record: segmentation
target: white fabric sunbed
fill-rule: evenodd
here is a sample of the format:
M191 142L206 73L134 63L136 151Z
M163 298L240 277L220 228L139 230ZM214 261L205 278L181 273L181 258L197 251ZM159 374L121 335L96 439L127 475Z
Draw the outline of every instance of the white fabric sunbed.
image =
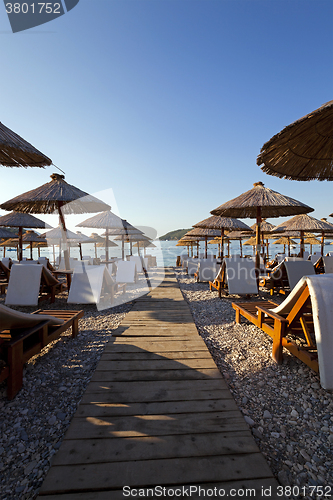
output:
M111 296L111 305L114 288L114 282L106 266L85 266L84 263L80 269L80 266L74 271L71 285L68 297L68 303L83 304L99 304L101 297L102 290L107 291Z
M131 255L130 258L130 262L135 262L137 271L138 273L142 273L143 272L143 268L142 261L141 257L136 255L136 256Z
M198 281L200 282L204 282L213 281L216 275L217 271L217 261L212 259L201 259L199 260L198 269Z
M324 264L325 274L332 273L333 273L333 256L324 256L323 259Z
M287 259L284 263L287 273L290 289L293 289L302 277L305 276L315 274L315 270L313 265L311 261L306 261L302 260L287 261Z
M228 286L228 290L229 294L236 294L240 295L245 294L258 294L258 287L255 270L255 263L252 259L242 258L241 259L225 258L226 268L226 273Z
M136 263L133 261L125 261L119 260L116 264L117 267L115 279L117 283L134 283L137 281L136 274Z
M289 313L299 297L303 289L305 283L308 285L311 299L315 335L318 353L318 361L321 386L327 390L333 390L333 365L332 361L333 349L333 335L332 331L333 317L333 311L332 307L333 301L333 275L321 274L323 275L305 276L300 280L286 299L277 307L271 310L277 314Z
M41 275L43 266L38 264L29 265L19 264L12 264L5 302L6 305L30 306L34 306L38 304L38 299L41 281Z
M197 258L188 258L187 261L187 272L189 276L195 276L193 275L197 272L199 263L199 259Z

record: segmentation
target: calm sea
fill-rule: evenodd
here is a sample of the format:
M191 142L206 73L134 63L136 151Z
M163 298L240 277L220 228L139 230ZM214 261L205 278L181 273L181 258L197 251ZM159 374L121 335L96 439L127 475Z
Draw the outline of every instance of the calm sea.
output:
M156 248L148 248L146 253L156 256L158 266L175 266L177 255L187 254L186 248L182 247L176 247L176 241L155 241ZM95 257L95 249L93 244L82 244L82 250L83 256L88 256ZM271 256L283 251L283 245L275 245L271 243L269 246L269 252ZM121 246L109 248L109 257L121 257ZM47 248L42 248L40 252L41 256L48 256L53 263L53 250L51 246ZM232 241L230 244L230 254L239 253L239 241ZM70 257L79 258L79 247L71 247L70 252ZM208 253L217 254L218 250L217 245L208 245ZM253 255L253 248L249 246L243 246L243 254ZM324 246L324 254L333 251L333 247L329 243ZM16 257L16 251L10 251L6 248L6 256L10 256L15 259ZM97 248L97 256L99 257L105 253L104 248ZM30 258L30 248L24 250L23 255L25 257ZM313 245L312 252L320 252L320 245ZM204 252L204 242L200 243L199 252ZM33 249L33 257L35 260L38 256L37 249ZM299 244L292 251L292 253L299 253ZM125 255L129 253L129 245L125 245ZM3 257L3 247L0 250L0 257ZM305 245L305 250L310 251L309 245ZM55 253L57 256L58 247L55 247ZM133 254L137 253L137 250L133 248Z

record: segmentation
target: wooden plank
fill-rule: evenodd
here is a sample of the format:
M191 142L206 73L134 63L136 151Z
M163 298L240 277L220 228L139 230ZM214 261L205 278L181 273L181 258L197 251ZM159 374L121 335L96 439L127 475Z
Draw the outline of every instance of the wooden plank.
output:
M191 482L191 484L183 485L180 491L178 486L165 486L165 490L161 490L165 498L175 498L175 494L181 493L184 499L186 495L192 494L189 498L195 499L210 498L214 498L210 492L216 493L215 498L229 497L238 498L268 498L271 500L281 500L281 494L277 495L278 491L276 487L280 484L273 478L262 478L258 479L249 479L245 480L209 483L203 482L199 484L196 482ZM106 491L92 491L60 494L40 496L36 499L49 500L125 500L128 490L120 490L110 489ZM136 489L134 486L129 495L135 495L128 498L143 497L154 498L153 496L155 491L160 497L161 493L160 490L155 490L151 491L152 487L148 489Z
M133 366L132 369L124 370L96 370L93 375L91 381L96 382L123 381L131 382L134 381L156 381L160 380L162 381L167 380L171 381L176 380L195 380L218 379L222 378L220 371L216 368L200 369L195 370L191 369L188 370L184 369L180 370L174 369L170 369L136 370Z
M140 436L157 436L185 434L190 434L194 435L198 433L246 431L248 426L240 412L236 411L213 412L206 412L194 414L187 413L181 414L155 415L136 415L107 417L97 418L99 417L74 418L66 434L66 439L89 439Z
M166 415L172 413L194 413L203 412L226 411L237 410L238 408L230 393L228 393L229 399L201 400L154 402L124 404L118 403L105 403L85 404L81 403L74 417L104 417L134 415L148 415L161 414Z
M107 443L100 439L70 439L66 437L62 445L62 454L55 455L53 465L62 465L92 463L102 463L120 461L132 461L139 460L143 457L147 459L178 458L190 456L204 456L259 452L258 448L249 430L240 432L233 432L197 433L193 436L188 434L182 435L167 435L162 437L138 437L114 438Z
M122 352L121 350L125 348L128 349L128 352L134 352L140 350L144 350L151 352L157 351L162 352L187 350L188 349L194 351L206 350L207 348L204 342L199 340L179 341L175 340L165 341L142 340L139 338L134 338L129 342L117 337L112 344L110 341L106 346L104 352L108 352L113 351L118 352Z
M144 397L149 395L153 401L160 395L166 394L168 392L187 391L193 393L197 391L207 391L227 389L227 387L223 379L213 380L177 380L171 381L167 380L161 381L134 381L129 384L125 382L114 382L110 381L104 384L100 384L96 382L92 382L88 385L87 390L89 392L101 392L110 391L114 394L124 392L130 387L130 390Z
M227 389L215 389L211 390L203 389L198 390L176 389L167 391L162 389L161 391L156 390L152 391L148 390L136 393L132 386L138 382L131 382L131 387L117 391L103 390L99 390L89 384L85 393L82 398L81 402L82 404L119 403L128 404L140 402L161 401L179 401L202 400L213 400L219 398L225 399L229 397L230 391ZM147 384L151 382L146 382Z
M206 369L208 368L215 369L216 365L212 358L202 358L204 359L191 358L180 361L179 360L175 361L163 358L155 360L156 359L138 359L134 364L133 360L121 360L117 361L111 360L105 360L104 356L99 362L96 370L100 371L109 370L115 371L116 370L168 370L186 370L189 368L196 370Z
M189 457L178 459L140 460L133 462L117 462L98 464L82 464L66 466L53 466L49 471L48 480L44 482L41 488L41 494L64 492L70 492L90 490L99 490L102 484L104 489L121 488L125 485L143 486L160 484L167 485L171 482L175 485L184 485L192 482L195 476L197 483L203 482L226 481L244 479L254 479L272 477L271 472L261 453L250 453L248 454L235 454L218 456L198 457Z
M208 350L192 351L180 351L158 352L139 351L135 352L128 352L126 343L123 345L124 349L123 352L119 351L115 352L111 350L107 352L103 352L101 357L101 361L116 360L122 361L125 360L169 360L176 360L180 363L186 362L191 359L197 359L199 360L208 359L212 360L213 359L211 355Z

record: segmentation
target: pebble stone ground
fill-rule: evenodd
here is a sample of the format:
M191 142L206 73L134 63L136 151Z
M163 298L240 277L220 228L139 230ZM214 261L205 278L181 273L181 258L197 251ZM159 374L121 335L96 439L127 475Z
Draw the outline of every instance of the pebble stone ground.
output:
M190 307L197 328L225 379L234 397L248 424L259 447L286 493L291 493L291 498L333 498L333 394L321 388L319 376L303 363L285 351L283 365L277 365L271 358L272 341L269 336L243 318L241 324L235 324L235 312L231 305L233 301L244 300L238 296L230 296L219 299L217 292L210 292L208 283L197 283L177 268L175 270L181 290ZM268 298L268 293L261 293L263 298Z

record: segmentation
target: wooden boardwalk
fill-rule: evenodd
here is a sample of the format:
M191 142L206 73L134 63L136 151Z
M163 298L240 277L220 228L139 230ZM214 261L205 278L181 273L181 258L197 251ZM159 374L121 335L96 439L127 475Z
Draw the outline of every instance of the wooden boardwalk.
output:
M112 340L108 343L40 491L39 500L116 500L126 498L122 487L135 488L139 497L139 489L161 487L175 490L192 486L191 498L203 498L195 488L234 490L257 489L254 498L262 498L262 488L272 488L271 498L277 498L274 493L278 484L253 438L248 426L233 399L203 340L198 334L190 310L181 293L173 272L166 270L166 276L161 285L146 296L138 299L117 330Z

